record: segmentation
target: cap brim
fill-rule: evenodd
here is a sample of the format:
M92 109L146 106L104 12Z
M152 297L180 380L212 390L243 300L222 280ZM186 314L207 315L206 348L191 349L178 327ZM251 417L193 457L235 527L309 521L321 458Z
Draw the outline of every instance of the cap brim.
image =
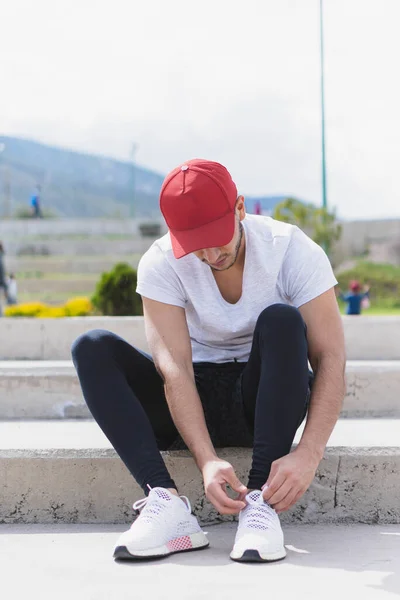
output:
M173 251L175 258L179 259L193 252L208 248L215 248L227 245L233 238L235 227L235 212L230 212L219 219L195 229L180 231L176 231L170 230L170 234Z

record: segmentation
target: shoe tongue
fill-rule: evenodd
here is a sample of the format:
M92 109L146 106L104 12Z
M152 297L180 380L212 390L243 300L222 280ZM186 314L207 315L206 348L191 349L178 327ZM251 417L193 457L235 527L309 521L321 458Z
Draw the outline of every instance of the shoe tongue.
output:
M260 497L262 494L263 493L259 490L253 490L253 491L247 494L246 499L248 502L249 503L259 503L260 501Z
M158 488L154 488L151 490L149 495L155 496L162 500L169 501L173 500L172 499L172 494L167 490L165 488L157 487Z

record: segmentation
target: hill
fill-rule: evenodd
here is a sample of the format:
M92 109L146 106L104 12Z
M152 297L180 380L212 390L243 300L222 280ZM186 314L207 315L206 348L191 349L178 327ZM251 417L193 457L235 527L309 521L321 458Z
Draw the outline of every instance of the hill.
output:
M158 194L163 179L162 175L138 166L134 168L132 164L106 157L91 155L49 146L33 141L2 136L0 140L0 145L4 144L0 157L3 174L3 188L6 171L10 186L11 203L14 209L19 205L27 205L36 185L40 184L42 188L42 205L60 216L128 216L134 199L134 214L151 216L157 210ZM132 193L133 182L135 186L135 198Z
M50 146L34 141L0 135L0 216L13 216L20 206L28 207L36 185L41 185L42 207L61 217L114 217L120 216L151 217L159 216L158 200L159 192L164 176L143 167L108 157L92 155ZM283 196L247 198L248 212L253 212L256 201L260 202L264 212L270 212L275 204L284 198Z

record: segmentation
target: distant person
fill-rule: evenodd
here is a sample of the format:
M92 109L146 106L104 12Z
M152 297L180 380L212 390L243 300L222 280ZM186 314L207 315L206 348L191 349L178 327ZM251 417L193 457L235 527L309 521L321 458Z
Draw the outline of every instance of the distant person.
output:
M14 274L10 272L7 282L7 291L6 295L7 299L7 304L10 305L16 305L17 303L17 282Z
M346 303L347 303L346 314L349 315L360 315L363 308L369 308L369 296L370 286L365 285L363 291L361 285L358 281L354 280L350 282L349 287L348 293L344 294L339 287L338 292L339 292L338 297Z
M4 249L3 245L0 241L0 292L4 292L3 293L7 300L7 284L5 276L4 257L5 252ZM0 305L0 317L2 313L1 307L1 303Z
M261 204L258 200L255 204L254 209L254 214L258 215L262 215L262 209Z
M0 289L4 289L5 292L7 290L7 286L5 274L4 257L5 251L2 242L0 242Z
M32 196L31 198L31 202L33 218L42 218L41 206L40 193L40 187L38 184L36 191Z

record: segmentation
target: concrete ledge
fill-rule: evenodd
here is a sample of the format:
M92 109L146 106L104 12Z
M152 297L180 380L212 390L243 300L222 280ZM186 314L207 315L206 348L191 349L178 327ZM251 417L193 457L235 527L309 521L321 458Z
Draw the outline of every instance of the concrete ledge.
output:
M5 340L0 349L0 360L70 360L70 348L72 343L80 334L92 329L99 328L111 330L141 349L147 350L143 321L142 317L80 317L76 318L55 319L5 318L0 319L0 339ZM363 317L343 317L348 358L350 360L400 360L400 317Z
M347 356L348 360L400 360L400 317L394 316L343 316L343 320L346 344Z
M400 417L400 361L374 361L370 360L360 361L352 361L348 360L346 370L347 390L341 417L359 418Z
M132 519L131 503L144 495L94 423L57 422L43 423L0 423L1 442L0 457L0 523L129 523ZM396 445L398 438L399 422L339 421L314 481L307 493L294 508L283 517L283 522L326 523L331 522L400 523L400 447ZM181 492L189 496L195 511L203 523L217 522L223 520L205 499L201 479L194 462L187 452L163 452L167 465ZM246 482L251 459L251 450L238 448L220 449L218 455L232 462L240 478Z
M147 351L148 347L145 336L143 318L139 317L78 317L74 318L48 319L20 318L6 318L0 319L0 339L8 341L0 347L0 360L71 360L71 345L78 336L92 329L106 329L112 331L140 349Z
M0 419L46 419L69 418L89 418L90 414L83 399L76 373L71 361L0 361ZM362 417L400 417L400 361L349 361L347 365L347 393L341 417L357 418Z
M6 361L0 363L0 419L38 419L87 418L92 417L84 401L76 372L71 361Z
M71 450L0 451L0 476L3 484L0 493L0 523L129 523L132 519L132 503L144 495L112 450L93 450L81 451ZM336 522L389 523L400 523L400 448L336 448L328 449L312 485L306 494L294 508L283 516L283 522L325 523ZM185 452L163 453L167 465L181 491L190 497L195 512L203 523L217 522L230 519L222 518L205 499L201 479L193 460ZM250 449L232 449L220 451L220 456L232 462L236 468L238 476L245 481L251 461Z

